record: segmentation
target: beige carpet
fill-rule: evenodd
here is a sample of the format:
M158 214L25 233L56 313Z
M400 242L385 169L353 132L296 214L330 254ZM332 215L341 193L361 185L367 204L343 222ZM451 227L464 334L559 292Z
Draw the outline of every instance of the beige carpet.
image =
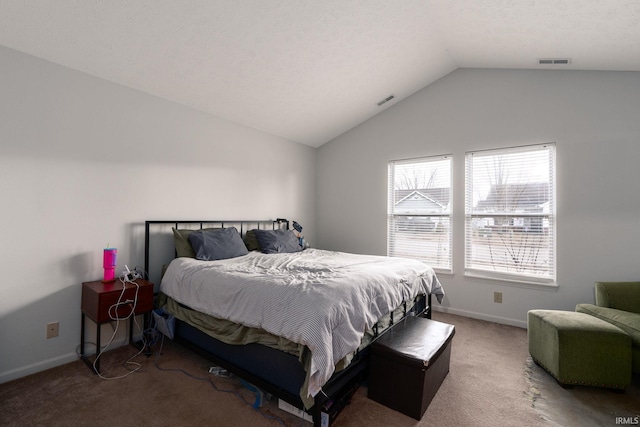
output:
M558 385L554 378L532 361L530 356L527 361L527 375L530 386L530 393L536 409L551 425L566 426L595 426L640 425L640 377L636 376L631 386L626 389L624 393L619 393L606 389L590 387L575 387L566 389Z
M171 342L167 342L159 358L142 356L135 359L143 365L141 370L123 379L104 381L95 375L80 361L0 385L0 426L73 426L90 424L96 426L192 426L310 426L311 424L278 409L276 401L270 401L259 410L252 407L255 395L240 384L236 377L227 379L208 374L210 362ZM528 358L526 332L522 329L435 312L434 319L454 324L457 331L452 343L451 370L420 422L366 399L366 387L361 387L333 426L523 426L590 425L589 423L566 424L553 413L564 413L579 400L588 407L590 403L580 397L584 392L577 387L569 392L572 397L555 407L555 391L567 392L552 382L544 383L546 373L537 371ZM131 347L123 347L105 354L102 364L104 376L116 376L126 372L120 364L136 351ZM628 396L605 391L604 401L628 399Z
M479 426L548 426L532 406L528 391L529 387L525 375L526 360L528 353L526 333L524 329L435 312L433 319L456 325L456 332L453 338L450 371L420 422L388 409L366 398L366 389L360 389L351 404L338 420L348 426L436 426L440 427Z

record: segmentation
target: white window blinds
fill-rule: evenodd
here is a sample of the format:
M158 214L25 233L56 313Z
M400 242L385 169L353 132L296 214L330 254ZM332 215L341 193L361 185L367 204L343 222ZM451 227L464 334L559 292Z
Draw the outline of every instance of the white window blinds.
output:
M465 274L477 274L490 277L539 282L555 282L555 144L541 145L466 153L465 236Z
M451 272L451 194L452 168L451 155L389 162L388 173L388 236L387 255L392 256L414 258L425 262L435 269Z

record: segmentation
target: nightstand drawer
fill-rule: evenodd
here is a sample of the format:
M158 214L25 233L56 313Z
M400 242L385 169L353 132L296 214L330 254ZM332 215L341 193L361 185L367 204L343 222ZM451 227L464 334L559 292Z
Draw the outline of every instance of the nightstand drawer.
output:
M96 323L103 323L112 320L111 316L116 317L125 317L130 314L133 303L121 305L116 308L110 308L120 300L122 302L129 300L134 301L136 296L136 286L130 283L126 283L123 298L119 298L122 292L123 283L118 280L112 283L103 283L99 281L84 283L82 291L82 311ZM135 311L136 314L147 313L153 309L153 284L139 278L136 282L139 286Z
M110 320L114 320L118 318L124 318L130 315L132 309L135 296L135 288L125 289L124 295L120 299L121 291L102 294L99 298L97 318L97 322L101 323ZM113 306L118 302L123 303L126 301L132 301L126 304L121 304L116 307Z

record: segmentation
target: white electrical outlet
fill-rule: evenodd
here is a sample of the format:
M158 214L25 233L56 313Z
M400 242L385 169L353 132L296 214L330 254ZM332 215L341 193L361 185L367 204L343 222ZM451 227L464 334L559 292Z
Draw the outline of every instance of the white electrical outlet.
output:
M46 337L47 339L51 338L56 337L59 335L59 322L51 322L53 323L48 323L46 326Z

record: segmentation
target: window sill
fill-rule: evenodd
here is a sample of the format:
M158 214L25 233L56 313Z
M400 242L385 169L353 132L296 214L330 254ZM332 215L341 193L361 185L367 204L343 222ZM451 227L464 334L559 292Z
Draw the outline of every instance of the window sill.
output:
M448 275L452 276L453 274L453 270L449 269L436 268L434 267L433 269L436 274L439 275Z
M484 282L494 284L497 282L509 286L542 290L551 291L557 291L559 287L556 281L543 282L533 281L529 281L525 279L519 279L493 275L485 274L478 272L467 271L464 275L465 277L478 280Z

